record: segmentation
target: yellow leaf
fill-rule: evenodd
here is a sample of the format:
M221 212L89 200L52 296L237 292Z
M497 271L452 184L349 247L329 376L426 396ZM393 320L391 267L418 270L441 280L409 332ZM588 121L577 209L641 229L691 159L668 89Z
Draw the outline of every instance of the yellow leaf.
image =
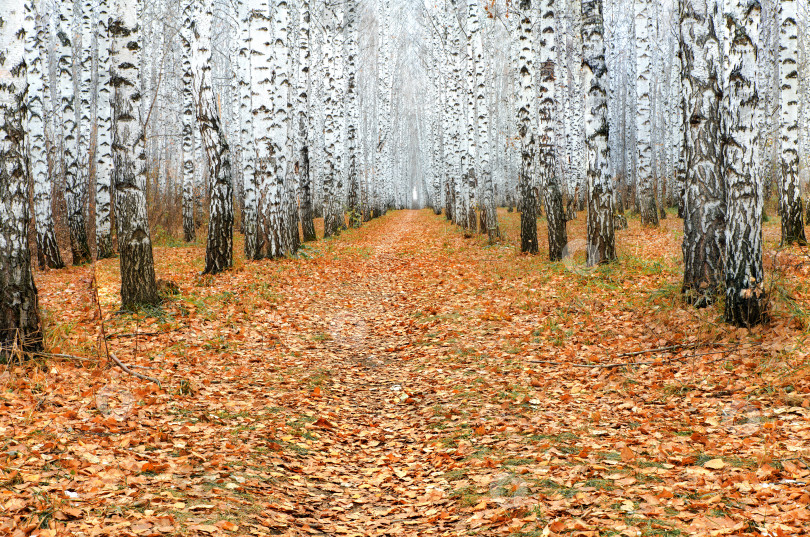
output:
M716 458L718 459L713 459L705 463L704 467L710 469L719 470L725 467L725 463L722 459Z

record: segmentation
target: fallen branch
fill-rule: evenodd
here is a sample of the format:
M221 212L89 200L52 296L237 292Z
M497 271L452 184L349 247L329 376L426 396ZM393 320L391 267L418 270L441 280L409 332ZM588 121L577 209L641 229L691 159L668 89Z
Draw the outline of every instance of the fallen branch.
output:
M127 333L116 333L105 336L108 341L109 340L119 338L131 338L143 336L156 336L170 333L175 330L169 330L171 331L155 332L149 332Z
M104 325L104 317L100 305L100 301L98 293L98 282L96 274L96 264L94 258L92 264L93 276L91 284L93 292L93 296L98 314L102 339L105 351L108 361L112 359L114 363L127 373L137 378L155 383L162 390L162 385L158 379L132 371L129 367L122 362L111 352L107 343L108 339Z
M40 356L46 358L59 358L67 360L73 360L85 362L91 362L96 361L91 358L86 358L72 355L55 353L37 352L35 356Z
M161 390L162 388L161 382L156 378L141 374L137 372L133 371L126 365L122 362L111 352L109 352L109 356L113 361L117 365L125 372L140 379L152 382L158 385Z
M627 357L653 353L660 352L664 352L689 347L695 347L707 345L709 344L707 343L702 344L698 343L685 343L681 344L678 344L662 347L618 354L617 357Z
M580 368L607 369L622 367L646 365L664 365L676 362L681 362L693 358L721 353L725 355L737 350L744 348L751 348L761 346L761 343L757 343L746 346L740 345L724 350L719 350L707 352L689 354L681 357L664 360L658 360L639 362L626 362L606 364L576 364L564 362L533 360L528 360L527 363L533 363L549 365L576 367Z

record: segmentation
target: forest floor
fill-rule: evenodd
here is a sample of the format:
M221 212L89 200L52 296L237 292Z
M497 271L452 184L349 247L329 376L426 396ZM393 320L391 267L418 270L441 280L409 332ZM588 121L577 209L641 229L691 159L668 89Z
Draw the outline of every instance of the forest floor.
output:
M490 247L482 236L470 238L430 211L399 211L331 240L308 244L297 259L246 263L239 255L234 269L216 277L201 276L202 247L155 247L158 275L180 285L161 307L135 313L118 313L118 260L36 274L51 353L63 355L38 364L0 368L0 533L16 535L629 535L793 535L810 531L810 369L805 342L810 329L810 257L800 248L777 251L778 221L766 224L768 284L773 296L773 322L750 331L723 325L721 305L696 312L680 300L682 222L670 215L659 229L641 229L637 219L617 235L619 262L591 271L584 268L584 215L568 225L575 255L565 264L518 254L518 214L500 211L504 240ZM94 300L94 269L109 351L138 372L160 378L163 387L129 376L107 362Z

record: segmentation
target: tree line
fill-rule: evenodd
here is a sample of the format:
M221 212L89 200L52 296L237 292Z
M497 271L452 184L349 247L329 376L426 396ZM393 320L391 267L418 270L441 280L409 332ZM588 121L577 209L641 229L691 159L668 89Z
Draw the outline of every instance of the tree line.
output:
M306 0L135 0L0 0L0 108L0 284L0 346L37 351L43 344L30 253L42 269L66 265L57 231L64 226L72 264L119 255L123 308L158 302L152 248L154 231L178 222L188 243L207 225L204 272L215 275L233 265L234 226L244 234L245 256L252 260L295 254L302 242L316 240L314 218L323 217L326 238L396 208L429 206L470 233L483 232L494 242L500 235L496 207L516 205L521 214L521 250L538 253L537 217L543 213L548 223L548 255L553 262L566 256L567 222L583 210L587 216L588 264L595 265L616 259L615 227L625 209L637 210L644 225L655 226L673 205L684 219L684 296L691 304L706 306L724 294L727 321L747 327L766 318L761 236L764 201L774 190L778 196L783 243L805 243L800 177L807 153L807 5L797 1L675 0L463 0L312 3Z

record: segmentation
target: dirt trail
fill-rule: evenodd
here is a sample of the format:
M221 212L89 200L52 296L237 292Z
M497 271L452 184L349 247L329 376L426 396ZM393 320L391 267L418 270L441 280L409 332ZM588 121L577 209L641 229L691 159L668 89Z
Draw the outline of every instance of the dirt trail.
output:
M450 503L443 483L431 475L437 471L427 458L435 449L431 445L435 436L418 409L429 408L434 402L431 394L414 393L414 386L429 381L411 367L407 347L409 339L400 335L400 322L413 314L406 299L412 296L409 286L420 267L401 256L414 248L413 241L425 239L415 234L417 213L405 211L369 237L370 256L351 268L353 276L331 288L325 281L323 300L314 306L328 323L331 338L325 345L336 360L322 388L322 399L332 413L325 416L324 437L328 439L331 462L325 467L308 467L312 473L308 480L313 501L306 506L320 521L320 529L326 533L360 532L375 535L397 535L404 532L424 535L443 534L446 528L440 514L453 521L442 508Z

